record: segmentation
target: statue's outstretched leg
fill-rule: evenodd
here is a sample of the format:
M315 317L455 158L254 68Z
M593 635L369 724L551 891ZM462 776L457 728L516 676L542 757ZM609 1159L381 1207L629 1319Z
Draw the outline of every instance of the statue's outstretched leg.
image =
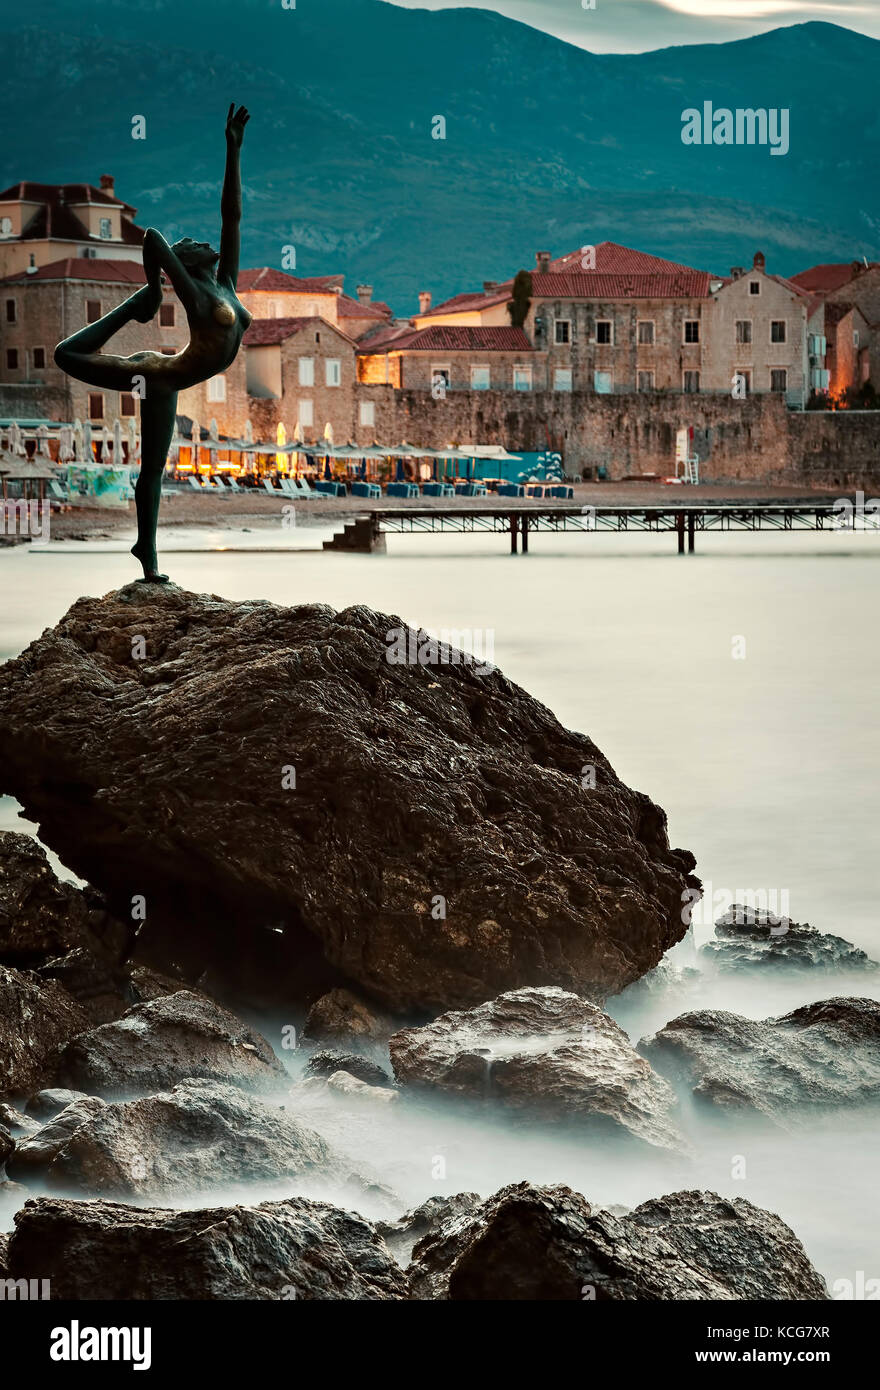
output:
M145 396L141 402L141 429L142 443L140 475L135 487L135 497L139 537L130 552L143 564L145 582L166 583L168 576L158 572L158 562L156 541L162 482L169 446L175 430L178 393L148 381Z

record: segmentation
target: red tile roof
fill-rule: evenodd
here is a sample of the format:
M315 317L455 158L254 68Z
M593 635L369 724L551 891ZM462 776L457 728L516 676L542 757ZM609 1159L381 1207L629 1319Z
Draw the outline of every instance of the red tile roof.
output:
M355 346L354 339L322 318L314 316L254 319L245 333L242 341L245 347L280 344L307 328L317 328L334 333Z
M691 267L608 241L604 241L592 247L595 257L595 273L642 275L673 273L695 273ZM584 248L582 247L550 262L550 273L556 273L574 270L583 271Z
M425 314L420 314L416 317L427 318L432 316L460 312L472 312L509 301L511 297L509 288L503 288L498 291L488 292L471 291L460 294L432 308Z
M371 331L359 340L359 352L363 354L391 350L399 340L410 337L414 330L411 324L390 324Z
M141 285L146 282L142 264L137 260L122 260L97 258L66 258L39 267L35 270L22 270L4 278L3 283L25 283L37 280L45 281L74 280Z
M365 304L344 295L339 295L337 305L337 316L342 317L383 320L391 318L391 310L389 306L379 302L372 302Z
M417 330L412 330L396 339L387 341L378 351L500 351L533 352L534 348L522 329L504 326L490 327L472 327L453 325L436 325ZM366 354L377 350L374 341L368 340L360 344L360 353Z
M96 240L73 210L74 205L92 204L119 209L121 213L121 240L128 244L138 244L143 240L144 232L130 221L137 209L114 196L84 183L57 185L21 182L0 192L0 201L22 201L39 204L23 227L20 240Z
M710 276L705 272L683 269L672 272L640 273L642 274L593 272L532 273L532 295L537 298L578 298L608 300L631 298L689 298L706 297L709 293Z
M20 201L58 203L95 203L121 208L130 215L134 215L136 209L117 197L85 183L76 183L59 185L22 181L0 192L0 201Z
M792 282L804 290L813 293L830 293L844 286L867 268L876 268L879 262L872 262L866 267L863 262L848 262L846 263L832 263L816 265L791 277Z
M256 291L322 294L335 294L337 290L341 290L344 282L344 275L336 275L321 277L299 278L274 268L265 266L240 271L237 284L238 292L247 291Z

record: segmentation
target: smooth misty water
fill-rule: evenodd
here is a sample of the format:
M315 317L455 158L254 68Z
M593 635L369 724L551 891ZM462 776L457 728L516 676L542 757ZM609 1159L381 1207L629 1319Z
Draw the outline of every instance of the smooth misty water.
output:
M340 608L360 602L430 629L491 629L497 665L551 707L563 723L591 734L625 781L647 792L668 811L671 843L691 848L715 902L695 917L698 944L731 898L761 892L796 919L845 936L880 960L880 931L875 870L880 814L880 731L876 715L880 654L876 633L880 540L876 535L700 536L697 556L675 556L672 537L536 536L529 557L509 557L505 537L390 537L387 557L313 553L332 528L295 531L288 554L256 554L252 548L279 543L277 532L171 532L164 563L181 586L233 598L264 597L283 604L319 600ZM829 1281L880 1276L880 1224L873 1176L876 1127L871 1116L847 1117L791 1137L760 1133L743 1124L710 1131L688 1116L698 1155L690 1166L634 1151L621 1152L500 1120L484 1110L415 1106L380 1112L297 1086L296 1111L350 1153L363 1159L409 1204L435 1192L488 1191L517 1178L571 1182L597 1204L628 1204L681 1186L706 1186L768 1206L790 1222ZM0 552L0 658L20 650L83 593L104 593L132 578L132 563L120 541ZM831 994L880 994L877 977L719 980L704 973L694 982L610 1005L635 1040L687 1009L718 1006L761 1018ZM14 803L0 800L0 827L21 827ZM731 656L734 638L745 638L746 659ZM251 546L251 553L222 553L217 546ZM674 953L687 964L689 943Z

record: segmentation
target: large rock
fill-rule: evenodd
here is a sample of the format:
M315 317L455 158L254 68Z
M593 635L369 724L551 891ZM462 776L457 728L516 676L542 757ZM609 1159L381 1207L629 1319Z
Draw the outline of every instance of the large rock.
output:
M49 1122L34 1138L19 1143L7 1172L16 1181L41 1181L58 1190L134 1198L195 1192L238 1182L309 1178L322 1183L345 1184L351 1168L336 1157L322 1138L299 1124L282 1106L265 1104L234 1087L192 1080L167 1093L109 1105L96 1097L74 1103Z
M223 1207L183 1211L132 1207L113 1203L41 1198L27 1202L16 1218L7 1253L10 1277L33 1277L34 1270L51 1280L51 1298L77 1300L399 1300L408 1297L405 1277L371 1224L359 1215L324 1203L295 1198L252 1206Z
M450 1221L440 1217L415 1247L408 1273L415 1298L465 1300L824 1300L826 1289L791 1229L776 1216L742 1199L729 1200L710 1192L681 1192L647 1202L622 1218L592 1209L584 1198L567 1187L538 1187L523 1182L502 1190L475 1210L454 1212Z
M391 1038L389 1046L396 1079L403 1084L495 1101L542 1121L566 1119L588 1123L595 1131L629 1135L658 1148L673 1150L685 1147L673 1117L677 1101L671 1088L635 1051L622 1029L598 1007L557 987L515 990L468 1011L446 1013L427 1026L402 1030Z
M720 1111L758 1113L786 1127L804 1122L818 1109L830 1110L880 1101L880 1004L870 999L832 998L797 1009L783 1016L756 1022L726 1011L705 1010L684 1014L639 1043L639 1051L668 1077L692 1090L694 1097Z
M318 1041L326 1041L362 1048L385 1042L397 1026L391 1018L346 989L336 988L319 998L309 1009L303 1031L305 1037Z
M16 796L65 864L106 892L121 913L136 892L147 897L147 921L178 917L175 935L209 942L245 923L256 931L277 922L289 937L292 978L311 938L339 974L396 1011L465 1006L522 985L556 984L599 998L618 991L652 967L683 934L682 895L693 884L691 854L669 848L664 811L624 785L589 737L566 731L547 709L497 671L452 663L448 647L433 665L395 663L389 635L404 629L401 621L358 606L339 613L321 604L283 608L264 602L235 603L163 586L131 585L102 599L83 599L0 673L0 791Z
M129 938L126 928L112 917L93 892L86 893L70 883L59 880L50 865L44 848L29 835L7 831L0 833L0 961L19 968L35 968L72 950L82 950L119 956Z
M390 1076L381 1066L358 1054L350 1054L329 1050L320 1050L310 1056L306 1065L305 1072L307 1076L329 1076L340 1071L346 1072L360 1081L372 1087L389 1087L393 1084Z
M700 949L700 956L724 972L758 967L763 970L818 969L833 972L876 971L880 966L863 951L841 937L821 932L809 924L800 924L760 909L737 904L716 921L714 937Z
M183 991L132 1007L120 1020L101 1025L74 1039L60 1053L56 1079L64 1086L106 1096L144 1094L166 1089L187 1078L202 1078L262 1089L283 1085L286 1073L266 1040L233 1014L201 995Z
M81 1005L56 982L43 983L36 975L0 966L0 1093L28 1093L40 1088L51 1078L58 1048L89 1027L90 1020Z

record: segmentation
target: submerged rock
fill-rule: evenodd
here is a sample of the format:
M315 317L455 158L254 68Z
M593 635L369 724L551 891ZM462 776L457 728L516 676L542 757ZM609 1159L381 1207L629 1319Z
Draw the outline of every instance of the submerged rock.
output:
M402 1300L408 1296L406 1279L371 1223L356 1214L324 1203L295 1198L252 1206L230 1206L185 1211L131 1207L116 1203L41 1198L28 1201L17 1214L7 1256L11 1278L36 1270L51 1281L52 1299L93 1300Z
M796 1236L780 1218L741 1199L729 1200L710 1192L680 1192L644 1203L623 1218L604 1210L594 1213L585 1198L565 1186L539 1187L522 1183L504 1188L473 1211L456 1212L446 1224L441 1220L416 1244L408 1271L414 1297L423 1299L510 1300L824 1300L827 1296L823 1280L814 1270Z
M396 1220L377 1222L377 1229L401 1266L409 1263L414 1245L428 1234L449 1226L462 1218L469 1219L481 1205L482 1200L477 1193L462 1193L447 1197L436 1196L428 1199Z
M561 989L550 987L512 991L468 1011L446 1013L424 1027L401 1030L390 1039L391 1061L399 1083L499 1102L528 1114L529 1119L551 1121L566 1119L588 1122L600 1132L623 1133L664 1150L685 1147L673 1117L677 1099L668 1084L636 1053L622 1029L598 1007Z
M54 1066L57 1049L89 1027L89 1019L82 1006L55 982L44 982L31 972L22 972L0 966L0 1094L32 1092L47 1082Z
M833 998L802 1007L782 1016L757 1022L726 1011L703 1010L682 1015L638 1044L639 1051L667 1076L691 1089L695 1097L721 1111L758 1113L785 1126L802 1123L813 1111L880 1102L880 1004L870 999Z
M700 949L701 958L712 962L722 971L759 968L823 969L829 971L876 971L880 966L863 951L841 937L821 932L809 924L800 924L760 909L736 904L715 922L715 937Z
M58 1080L65 1085L99 1095L142 1094L170 1088L183 1079L202 1078L257 1088L281 1085L287 1075L268 1042L236 1016L201 995L183 991L132 1007L122 1018L83 1033L63 1048L58 1065Z
M235 1087L202 1081L183 1082L168 1093L112 1104L94 1098L72 1104L31 1139L19 1144L9 1170L10 1176L21 1181L40 1179L51 1186L69 1191L128 1197L189 1193L224 1184L311 1176L319 1180L345 1182L349 1171L320 1136L300 1125L285 1109L260 1102Z
M38 1092L29 1098L26 1105L26 1112L29 1116L37 1118L43 1123L51 1119L61 1111L80 1100L89 1099L85 1093L68 1089L56 1088L50 1088Z
M403 664L392 659L403 622L358 606L339 613L317 604L287 608L185 593L174 586L131 585L102 599L83 599L0 673L0 791L16 796L62 860L123 910L137 893L147 897L147 931L164 920L173 939L207 964L217 937L278 923L289 942L290 976L295 981L312 940L335 970L395 1012L466 1006L520 985L555 984L598 998L617 992L652 967L683 934L682 895L695 886L692 855L669 847L663 810L623 784L590 738L565 730L547 709L495 669L483 672L471 663Z
M341 1070L328 1075L326 1084L328 1088L349 1099L383 1105L396 1104L399 1100L399 1092L385 1086L376 1086L365 1083L346 1071Z

